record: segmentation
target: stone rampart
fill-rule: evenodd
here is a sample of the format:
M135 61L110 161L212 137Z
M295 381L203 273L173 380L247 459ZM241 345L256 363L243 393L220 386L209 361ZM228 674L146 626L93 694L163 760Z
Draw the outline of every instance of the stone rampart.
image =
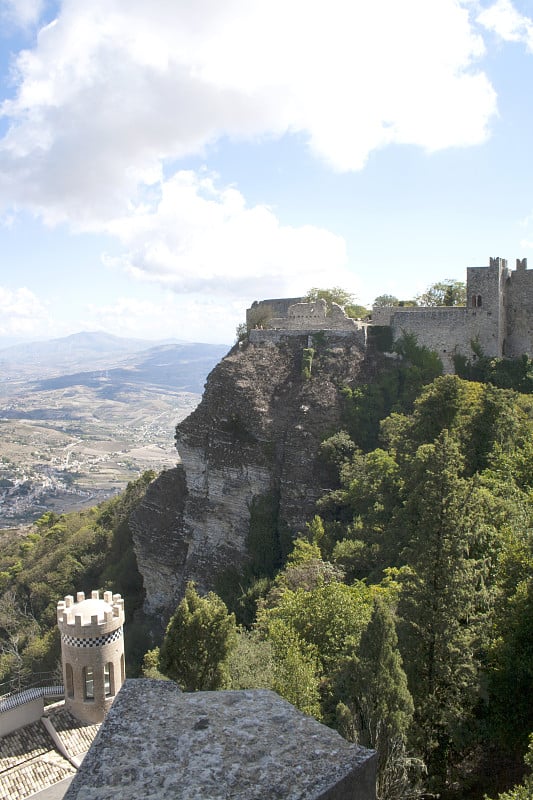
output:
M458 352L463 352L464 343L469 341L468 336L468 323L466 309L462 307L409 308L403 309L393 309L395 313L391 314L390 324L393 334L393 340L397 340L405 333L413 334L416 338L418 343L436 352L443 362L444 371L449 373L454 371L453 355ZM371 321L374 322L374 313Z
M491 256L488 266L467 268L467 301L464 307L451 307L389 306L373 308L370 326L390 326L395 341L405 332L415 335L419 344L437 352L442 360L446 372L454 372L453 356L457 354L472 357L472 342L476 341L487 357L517 357L524 354L533 357L533 270L527 270L527 259L517 259L515 271L509 270L506 259ZM254 303L247 313L247 322L257 319L249 328L251 341L279 343L285 336L293 334L311 334L317 331L360 332L363 347L367 342L367 324L347 317L341 307L333 303L329 310L324 300L308 303L298 299L279 299ZM263 313L263 322L257 322L259 312Z
M246 323L249 330L260 325L264 327L271 318L278 317L286 317L290 306L305 301L301 296L296 298L279 298L262 300L253 302L251 307L246 312Z
M356 343L362 347L366 347L367 341L367 335L368 323L360 323L353 329L316 328L294 329L252 329L249 334L249 341L254 344L266 343L277 344L286 339L299 336L308 337L308 341L307 346L312 347L312 337L318 333L323 333L327 338L329 333L329 335L342 338L354 337Z

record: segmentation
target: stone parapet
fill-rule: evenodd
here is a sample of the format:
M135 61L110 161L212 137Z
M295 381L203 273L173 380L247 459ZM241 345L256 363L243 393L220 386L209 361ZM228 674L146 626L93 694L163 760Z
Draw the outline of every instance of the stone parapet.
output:
M263 800L267 798L313 800L375 800L376 753L346 741L336 732L300 712L272 691L260 690L184 693L172 682L137 679L126 682L66 795L64 800L109 800L129 800L133 797L148 797L152 800L200 798L215 800Z

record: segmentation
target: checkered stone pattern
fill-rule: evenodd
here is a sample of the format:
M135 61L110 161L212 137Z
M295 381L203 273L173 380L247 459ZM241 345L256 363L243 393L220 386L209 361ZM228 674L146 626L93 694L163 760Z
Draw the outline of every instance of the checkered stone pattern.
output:
M98 647L109 644L118 640L123 636L123 628L121 627L110 633L93 638L80 638L64 634L61 639L65 644L73 647L88 648Z

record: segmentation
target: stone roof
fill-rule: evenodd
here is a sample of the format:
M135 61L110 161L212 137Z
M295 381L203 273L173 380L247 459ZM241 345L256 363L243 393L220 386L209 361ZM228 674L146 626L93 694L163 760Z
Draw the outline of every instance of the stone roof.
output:
M272 800L370 800L375 797L375 753L347 742L337 733L298 711L272 691L258 690L184 693L172 682L139 679L125 681L82 766L65 794L65 800L125 800L133 797L154 800L171 797L177 800L263 800L268 797Z
M69 760L58 752L49 734L41 721L36 721L0 738L0 800L23 800L75 774L76 770ZM79 761L89 748L98 730L99 725L84 726L65 710L63 703L57 703L45 709L45 715L49 720L68 754Z

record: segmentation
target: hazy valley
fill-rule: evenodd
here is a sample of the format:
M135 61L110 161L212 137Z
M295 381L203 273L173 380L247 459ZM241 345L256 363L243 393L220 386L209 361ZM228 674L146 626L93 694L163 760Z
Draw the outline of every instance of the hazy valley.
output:
M128 482L147 469L159 470L174 466L178 459L173 440L175 425L195 408L200 399L206 376L227 350L227 346L176 342L164 344L84 333L49 342L0 349L0 528L10 528L29 523L48 510L62 512L98 502L123 489Z

